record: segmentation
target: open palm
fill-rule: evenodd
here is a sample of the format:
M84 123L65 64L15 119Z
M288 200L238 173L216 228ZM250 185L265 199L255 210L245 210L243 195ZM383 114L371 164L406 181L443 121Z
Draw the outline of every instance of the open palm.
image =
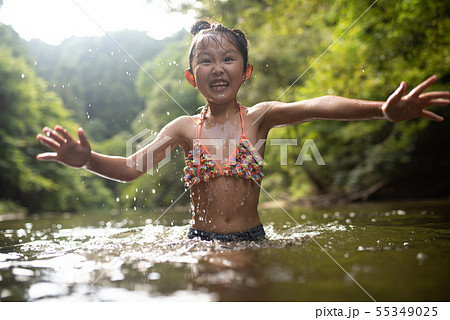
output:
M47 127L43 129L44 134L37 134L37 140L54 150L55 152L42 153L37 155L37 160L44 161L56 161L71 167L79 168L85 165L88 161L91 155L91 148L82 128L78 129L78 141L73 138L65 129L60 126L56 126L54 130Z
M435 91L424 93L423 92L433 84L437 80L437 76L432 76L417 86L407 95L405 95L407 84L403 81L395 92L390 96L382 107L383 113L387 119L393 122L397 122L414 118L423 117L437 121L443 121L443 117L424 109L431 106L446 105L450 103L450 100L447 99L450 95L449 91Z

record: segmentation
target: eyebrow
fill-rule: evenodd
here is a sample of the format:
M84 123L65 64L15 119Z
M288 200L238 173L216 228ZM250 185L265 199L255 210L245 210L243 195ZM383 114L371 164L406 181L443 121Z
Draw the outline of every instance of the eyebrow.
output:
M198 57L202 55L212 56L213 54L210 53L206 50L199 50L197 54L196 53L196 57ZM229 54L237 54L239 53L235 50L228 50L226 51L220 55L225 56Z
M196 57L198 57L202 55L205 55L209 56L213 55L205 51L199 51L196 55Z
M235 54L239 53L235 50L227 50L226 53L225 51L223 55L227 55L231 53Z

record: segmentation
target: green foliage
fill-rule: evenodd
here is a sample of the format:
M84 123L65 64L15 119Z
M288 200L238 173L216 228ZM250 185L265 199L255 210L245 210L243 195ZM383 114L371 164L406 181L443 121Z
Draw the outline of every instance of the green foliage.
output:
M138 93L145 98L146 108L134 121L132 126L134 134L146 129L153 130L153 135L156 136L157 131L169 122L178 116L195 114L199 106L205 104L200 95L184 78L184 71L188 63L186 53L188 49L187 40L167 46L158 56L145 64L145 71L141 70L138 75L137 82ZM123 204L128 207L152 207L169 206L180 196L184 193L183 181L184 154L182 148L177 148L171 153L169 162L160 168L154 168L153 172L127 185L121 187L121 198ZM186 205L189 199L187 194L176 203Z
M448 90L450 62L449 48L450 38L450 5L445 1L426 1L412 0L394 1L380 0L361 17L374 1L249 1L230 0L223 2L198 1L202 3L201 16L215 17L227 25L244 29L251 41L251 60L256 70L245 93L249 105L266 100L296 101L331 94L362 99L384 101L403 79L412 87L435 73L439 79L433 90ZM270 136L280 138L298 138L298 147L288 147L288 166L279 166L279 147L266 146L266 172L268 176L263 185L277 196L293 198L303 197L311 193L350 193L366 189L380 182L392 187L384 196L413 196L448 195L448 185L440 181L449 179L449 121L435 123L422 119L393 125L384 121L367 121L350 123L319 121L274 130ZM312 162L306 162L301 166L293 165L305 138L313 139L327 166L319 166ZM437 112L448 118L449 110L441 107ZM398 191L408 187L409 193Z
M36 134L46 125L51 126L62 123L72 131L76 131L76 125L70 118L70 112L64 109L60 98L54 93L48 90L47 83L42 79L37 77L25 53L15 48L25 47L18 37L9 27L0 26L0 33L7 36L0 41L0 75L2 82L0 89L0 109L1 113L0 124L0 178L1 200L11 201L26 207L29 211L52 210L72 210L91 205L100 205L107 204L111 196L108 190L97 184L94 192L93 187L86 187L83 180L89 180L85 173L80 171L68 170L57 164L42 163L35 160L35 155L45 149L35 140Z
M149 38L144 32L128 31L122 31L111 34L112 40L109 36L85 38L72 38L55 47L36 40L29 42L28 47L31 55L36 63L37 73L52 84L52 88L63 100L66 108L74 111L75 118L85 129L91 140L100 141L110 138L123 130L130 130L132 121L144 108L144 100L135 94L135 79L140 69L139 65L157 55L167 43L178 41L185 36L183 32L170 39L160 41Z
M35 141L35 135L45 125L63 124L74 134L78 123L85 128L95 150L109 154L126 156L126 141L146 128L156 132L179 115L195 114L205 100L184 80L183 71L187 68L190 37L183 32L162 41L151 40L143 33L121 32L112 35L142 66L143 70L110 38L71 38L55 48L33 40L25 45L10 28L1 25L0 30L0 167L1 200L14 202L31 210L66 210L91 205L119 205L130 208L169 206L185 191L182 184L183 153L181 149L174 150L168 163L130 184L120 184L99 179L79 170L69 170L58 164L36 162L33 156L45 149ZM338 95L353 98L384 101L403 79L412 87L434 73L440 78L433 90L448 90L450 59L450 6L447 1L400 0L396 1L379 0L360 18L373 1L228 0L224 1L198 1L191 6L186 2L179 2L179 11L196 9L199 17L212 17L228 26L242 29L251 41L250 61L254 66L254 75L240 90L239 99L246 107L267 100L294 101L326 95ZM394 125L384 121L337 122L329 121L315 121L271 131L267 145L264 188L278 198L295 199L320 193L351 194L379 185L385 186L378 193L379 197L448 196L450 172L450 122L434 123L422 118ZM295 163L305 139L313 139L327 166L319 166L313 161L306 161L300 166ZM270 145L270 138L297 138L297 146L288 146L288 166L280 165L280 147ZM438 108L437 112L448 119L450 114L449 108ZM177 204L187 204L189 198L185 194ZM262 200L270 199L262 193Z
M187 52L189 48L187 41L180 41L180 42L169 45L157 56L144 65L145 70L139 72L136 85L138 94L144 98L146 102L146 109L133 121L133 131L139 131L146 128L153 130L158 130L175 118L182 115L190 115L195 114L199 106L205 103L197 92L184 78L184 71L188 66Z

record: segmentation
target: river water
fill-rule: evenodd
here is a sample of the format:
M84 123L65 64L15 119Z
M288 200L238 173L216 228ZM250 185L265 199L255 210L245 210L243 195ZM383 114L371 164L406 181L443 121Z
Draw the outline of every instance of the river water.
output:
M450 201L368 203L329 208L294 207L284 211L280 209L264 209L260 214L268 236L267 241L234 243L210 242L186 239L190 214L172 211L164 213L158 210L150 212L137 211L111 212L100 211L58 215L36 215L23 219L0 222L0 301L296 301L450 301Z

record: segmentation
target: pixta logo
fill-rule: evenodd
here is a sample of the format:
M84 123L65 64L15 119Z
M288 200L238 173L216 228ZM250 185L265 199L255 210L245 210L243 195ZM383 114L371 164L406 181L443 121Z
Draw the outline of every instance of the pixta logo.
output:
M156 142L152 143L156 136L156 133L149 129L144 129L126 141L126 153L127 157L126 164L128 167L133 168L141 172L147 171L146 174L153 175L153 150L156 150L171 138L167 136L163 137ZM157 168L159 169L171 161L171 149L169 145L165 150L165 158L157 164ZM152 148L147 148L148 144L152 144Z
M148 174L153 175L154 163L154 150L161 152L160 148L171 138L167 136L162 136L155 141L156 133L149 129L145 129L128 139L126 143L127 166L142 172L146 171ZM228 149L232 155L228 156L224 154L225 143L224 139L200 139L201 145L208 150L210 149L216 151L209 154L214 160L224 162L228 161L231 165L236 163L235 154L231 151L236 149L238 142L232 139L227 140ZM314 161L321 166L326 165L313 139L305 139L296 160L295 165L302 165L306 161ZM288 146L298 146L298 139L270 139L270 146L280 146L280 165L288 165ZM258 151L266 144L266 139L261 139L253 146L251 146L254 151L253 155L260 164L267 165ZM165 148L165 158L156 165L158 169L162 167L171 161L171 146ZM193 146L197 145L198 148L193 147L194 165L200 165L200 157L201 149L194 139Z

